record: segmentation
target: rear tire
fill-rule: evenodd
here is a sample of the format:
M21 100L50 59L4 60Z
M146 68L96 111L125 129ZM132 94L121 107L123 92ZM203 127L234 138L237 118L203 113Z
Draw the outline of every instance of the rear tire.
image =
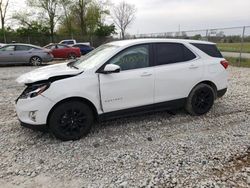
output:
M200 84L194 88L189 95L188 100L187 98L186 108L187 112L191 114L191 115L195 115L197 116L202 115L208 112L212 107L214 103L215 97L215 93L212 87L208 85L204 84Z
M49 128L52 133L55 137L64 141L75 140L77 140L88 134L90 130L93 123L93 113L90 107L84 103L80 101L74 100L70 101L68 101L58 105L52 112L49 119Z
M68 55L68 59L76 59L77 57L75 53L71 53Z
M33 66L40 66L42 63L42 59L41 58L37 56L34 56L30 58L30 64Z

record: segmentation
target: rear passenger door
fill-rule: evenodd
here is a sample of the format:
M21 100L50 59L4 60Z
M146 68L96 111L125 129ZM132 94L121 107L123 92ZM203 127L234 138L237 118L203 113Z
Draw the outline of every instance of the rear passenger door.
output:
M30 46L20 45L16 45L15 48L14 57L12 58L14 58L16 62L24 63L28 63L32 55L31 49L33 48Z
M203 72L203 68L202 63L198 57L188 48L184 44L180 43L158 43L154 45L155 63L155 83L154 102L157 103L179 99L186 98L189 94L190 91L197 82L201 79Z

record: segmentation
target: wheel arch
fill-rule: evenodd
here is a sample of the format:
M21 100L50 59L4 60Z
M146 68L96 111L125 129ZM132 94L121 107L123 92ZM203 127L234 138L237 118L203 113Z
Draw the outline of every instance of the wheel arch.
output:
M190 94L194 88L198 86L200 84L205 84L211 86L213 88L215 96L215 100L217 98L217 94L218 90L216 84L213 82L209 80L206 80L202 81L197 84L193 87L189 93Z
M56 103L51 109L48 114L46 122L47 126L48 126L48 124L50 117L52 113L58 105L59 105L66 102L74 100L76 101L80 101L88 105L91 109L93 113L95 121L96 120L98 119L98 113L96 108L94 104L89 100L85 98L79 97L68 97L70 98L66 98Z
M32 55L29 59L29 61L30 65L31 63L32 58L37 57L41 59L41 64L43 62L43 58L41 56L37 55Z
M37 57L41 59L42 61L43 59L41 56L37 55L33 55L29 58L30 62L33 57Z

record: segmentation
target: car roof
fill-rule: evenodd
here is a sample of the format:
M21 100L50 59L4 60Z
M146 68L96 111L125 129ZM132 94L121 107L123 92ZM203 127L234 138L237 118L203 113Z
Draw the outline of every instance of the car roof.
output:
M74 39L67 39L60 41L61 42L74 41L76 40Z
M87 45L88 47L87 43L77 43L75 44L73 45Z
M5 45L17 45L15 46L21 45L28 46L36 48L42 48L42 47L30 44L20 43L10 43Z
M149 38L145 39L139 39L123 40L111 42L109 44L122 47L123 46L127 46L139 44L150 43L154 43L169 42L186 43L190 43L207 44L216 44L211 42L205 41L196 40L182 39L164 39L156 38L158 39L152 38Z
M71 47L65 44L57 43L50 43L48 44L44 47L55 45L59 45L68 47Z

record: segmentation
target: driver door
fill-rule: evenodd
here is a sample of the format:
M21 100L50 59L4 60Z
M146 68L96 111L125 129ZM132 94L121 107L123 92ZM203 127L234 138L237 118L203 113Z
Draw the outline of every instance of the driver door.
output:
M120 110L152 104L153 104L154 100L154 71L152 66L151 68L152 63L150 55L150 50L149 45L140 45L138 46L130 47L124 50L110 60L107 64L115 64L120 66L121 70L119 73L105 74L100 74L100 83L101 97L103 109L105 113Z

